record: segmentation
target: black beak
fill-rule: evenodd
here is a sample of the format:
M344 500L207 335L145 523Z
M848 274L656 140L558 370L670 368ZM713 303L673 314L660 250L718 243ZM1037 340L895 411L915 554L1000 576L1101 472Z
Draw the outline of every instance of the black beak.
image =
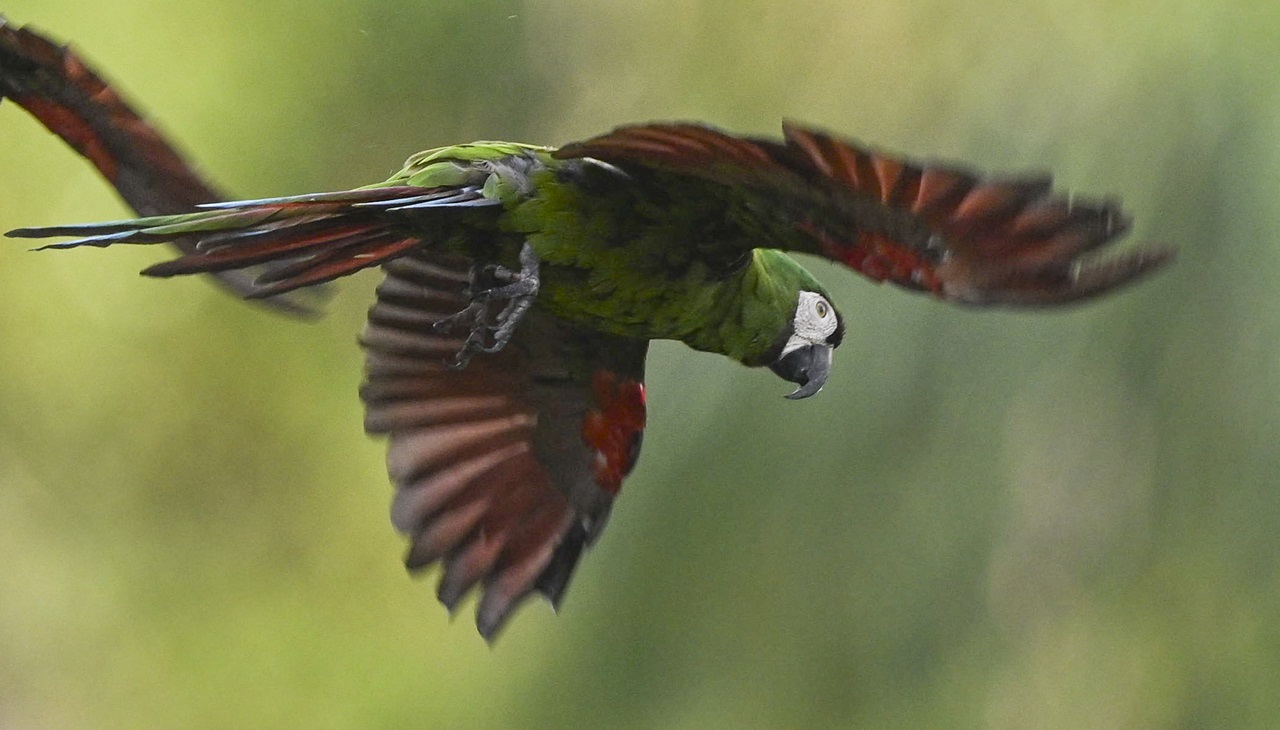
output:
M797 383L800 387L785 397L789 399L801 399L814 395L822 389L830 372L832 352L832 347L822 344L812 344L794 350L775 362L770 367L777 375L788 381Z

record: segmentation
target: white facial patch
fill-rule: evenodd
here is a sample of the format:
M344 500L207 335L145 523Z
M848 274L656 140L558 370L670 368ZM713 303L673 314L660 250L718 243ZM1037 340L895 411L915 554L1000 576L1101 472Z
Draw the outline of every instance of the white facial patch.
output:
M800 291L793 321L793 334L786 343L781 354L785 355L795 350L808 345L823 343L835 332L838 326L838 319L833 307L822 295L808 291Z

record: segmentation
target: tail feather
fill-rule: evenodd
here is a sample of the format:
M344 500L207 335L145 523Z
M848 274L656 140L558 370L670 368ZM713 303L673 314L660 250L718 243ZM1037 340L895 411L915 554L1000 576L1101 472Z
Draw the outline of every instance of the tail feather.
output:
M281 242L299 237L307 230L323 231L334 229L333 214L301 215L300 216L267 222L247 230L232 230L207 234L198 238L196 249L196 254L207 254L234 247L243 249L252 246L265 245L269 242Z
M204 240L198 253L154 265L143 272L146 276L165 277L238 269L257 264L279 260L282 255L302 254L308 250L324 247L341 248L368 238L380 228L368 221L344 223L324 219L294 227L269 230L256 235L244 234L241 238L242 245L226 245L204 249ZM298 261L276 267L260 275L256 281L260 284L289 277L293 267L305 262Z
M12 229L4 234L8 237L19 238L45 238L71 236L82 236L86 238L115 234L132 233L155 227L164 227L183 221L190 221L193 214L169 215L88 223L66 224L53 226Z
M313 208L319 204L328 203L336 203L346 206L360 206L368 204L392 205L402 197L412 197L423 194L424 189L432 194L440 194L441 189L406 186L385 186L339 191L313 193L257 199L213 202L196 206L203 209L239 209L248 207L271 206L305 206Z
M236 271L265 266L242 293L248 298L270 297L325 282L386 262L427 241L411 213L423 205L439 208L495 206L500 203L483 196L482 187L424 188L408 186L390 186L208 205L198 212L109 222L11 230L6 236L24 238L80 236L72 240L50 244L42 248L103 247L118 244L156 244L182 239L192 242L184 256L148 267L142 274L159 277Z
M403 255L423 243L420 239L412 237L395 239L391 234L368 240L357 246L353 246L325 254L290 265L288 272L276 271L258 278L257 284L263 284L259 294L249 296L272 296L299 288L334 280L363 269L379 265Z

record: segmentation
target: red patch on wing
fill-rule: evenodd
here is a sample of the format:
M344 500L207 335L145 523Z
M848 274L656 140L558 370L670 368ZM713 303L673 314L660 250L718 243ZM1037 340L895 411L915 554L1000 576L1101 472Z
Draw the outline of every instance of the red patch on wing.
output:
M904 246L883 235L870 233L860 233L853 245L835 237L815 225L806 223L798 226L805 232L813 236L819 241L825 255L844 264L878 282L888 281L911 288L937 293L941 292L943 283L937 273L935 264L920 252Z
M640 437L646 423L646 412L644 386L641 382L621 377L607 370L599 370L593 376L592 387L599 409L588 412L583 422L582 439L597 452L594 466L594 478L601 488L613 494L618 494L624 478L634 466Z

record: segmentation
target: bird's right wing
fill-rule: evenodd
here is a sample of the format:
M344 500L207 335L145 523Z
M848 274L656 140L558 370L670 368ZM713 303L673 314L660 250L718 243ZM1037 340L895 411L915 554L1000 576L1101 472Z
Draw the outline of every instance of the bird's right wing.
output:
M0 15L0 100L9 99L30 113L50 131L87 159L131 208L144 217L193 211L197 205L224 200L224 196L202 178L152 124L146 121L68 47L58 45L27 27L16 27ZM264 300L278 309L300 314L311 313L325 298L321 290L307 289ZM254 279L269 270L264 268L219 272L214 275L221 284L242 296L255 293ZM180 237L172 243L185 254L195 253L196 240Z

